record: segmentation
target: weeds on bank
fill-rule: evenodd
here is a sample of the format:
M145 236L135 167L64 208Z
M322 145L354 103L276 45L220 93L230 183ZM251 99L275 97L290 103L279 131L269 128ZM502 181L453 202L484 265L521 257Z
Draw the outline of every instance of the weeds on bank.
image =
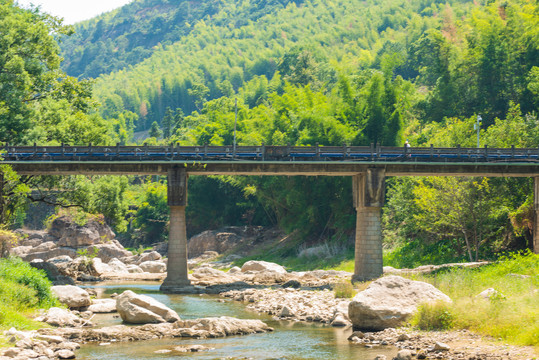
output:
M343 281L336 284L335 284L334 288L335 298L342 298L347 299L352 298L356 295L356 291L353 286L353 284L349 281Z
M517 344L534 346L539 347L539 309L537 305L539 298L539 255L528 252L524 254L512 254L499 259L496 263L476 269L456 269L434 275L419 276L413 277L417 280L429 282L446 294L453 300L453 304L431 308L423 307L417 315L416 326L427 328L435 328L441 325L445 328L467 329ZM489 288L494 288L500 295L485 299L476 295Z
M412 326L416 326L420 329L429 331L434 330L446 330L450 329L454 326L455 316L451 304L441 301L439 302L422 304L410 322Z

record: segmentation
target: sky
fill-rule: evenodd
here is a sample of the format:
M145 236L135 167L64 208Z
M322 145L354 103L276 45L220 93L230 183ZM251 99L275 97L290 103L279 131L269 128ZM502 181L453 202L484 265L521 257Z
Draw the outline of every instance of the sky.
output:
M64 18L64 24L69 25L80 21L89 19L105 12L115 9L132 1L133 0L15 0L18 4L24 7L28 6L29 4L40 5L42 11L50 14Z

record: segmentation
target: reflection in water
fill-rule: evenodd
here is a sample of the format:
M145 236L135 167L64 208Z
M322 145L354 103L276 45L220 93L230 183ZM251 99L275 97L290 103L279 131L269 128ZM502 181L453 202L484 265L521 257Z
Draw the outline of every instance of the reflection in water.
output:
M389 359L397 353L396 349L389 347L383 347L368 349L361 345L355 345L348 342L347 338L351 333L351 329L334 328L323 324L273 320L269 315L260 314L247 310L243 304L229 300L218 302L219 297L210 295L167 295L159 293L159 284L153 283L123 284L105 284L94 287L104 297L129 289L139 293L145 293L175 310L184 319L207 317L230 316L247 319L260 319L276 330L270 333L212 339L168 339L114 344L107 346L100 346L96 344L83 346L77 353L77 359L129 360L134 359L176 359L184 357L192 357L198 360L211 359L298 359L352 359L365 360L374 359L376 355L386 355ZM172 352L167 354L156 354L155 350L172 349L176 346L195 344L203 345L214 349L208 351L193 353ZM98 314L93 320L103 326L118 325L122 320L110 314Z

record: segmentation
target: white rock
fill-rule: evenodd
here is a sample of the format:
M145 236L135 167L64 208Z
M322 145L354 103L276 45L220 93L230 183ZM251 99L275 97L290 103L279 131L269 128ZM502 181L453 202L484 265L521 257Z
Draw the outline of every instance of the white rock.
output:
M288 273L285 268L278 264L264 261L258 261L252 260L247 262L242 266L241 271L244 272L251 271L256 272L260 272L264 271L273 272L284 274Z
M150 323L173 322L180 320L180 318L176 312L151 297L144 295L138 295L131 291L125 291L116 298L116 304L117 310L124 322L138 324Z
M355 328L375 330L382 330L390 327L394 328L400 326L413 314L417 311L417 307L422 303L428 302L443 301L450 303L451 299L433 286L427 283L409 280L398 276L387 276L379 279L371 283L367 289L357 294L350 303L349 308L349 317Z
M147 261L145 262L144 262L139 265L141 269L145 272L154 273L162 273L166 272L166 266L163 262L157 261Z
M88 306L91 304L91 300L89 294L84 290L76 286L68 285L63 285L59 286L53 286L51 289L61 303L66 305L70 308L78 308Z
M92 303L93 304L88 307L88 311L92 312L93 313L107 313L116 312L116 300L114 299L94 299Z
M139 266L132 264L128 265L127 264L127 269L129 272L130 273L142 273L144 272Z
M108 262L108 266L112 269L113 272L118 273L129 273L127 266L122 262L116 258L114 258Z

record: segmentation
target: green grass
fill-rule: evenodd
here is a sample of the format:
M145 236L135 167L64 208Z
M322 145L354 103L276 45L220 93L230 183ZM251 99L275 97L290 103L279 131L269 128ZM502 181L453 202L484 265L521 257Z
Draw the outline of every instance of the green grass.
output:
M57 306L58 302L50 290L51 284L44 271L33 268L27 263L18 258L10 258L8 259L0 259L0 332L13 327L19 330L31 330L40 328L45 326L43 323L34 321L30 317L41 308L47 309L53 306ZM0 347L10 345L5 340L0 339Z
M513 254L499 259L496 263L477 269L456 269L434 275L415 276L414 279L429 282L446 294L454 301L448 308L439 310L438 314L446 311L451 317L451 327L458 329L466 329L519 345L530 345L539 348L539 255L530 253L524 254ZM493 288L504 295L490 300L485 300L476 296L486 288ZM436 311L425 311L425 316L432 316ZM434 322L436 315L430 321ZM430 320L424 319L428 324Z

